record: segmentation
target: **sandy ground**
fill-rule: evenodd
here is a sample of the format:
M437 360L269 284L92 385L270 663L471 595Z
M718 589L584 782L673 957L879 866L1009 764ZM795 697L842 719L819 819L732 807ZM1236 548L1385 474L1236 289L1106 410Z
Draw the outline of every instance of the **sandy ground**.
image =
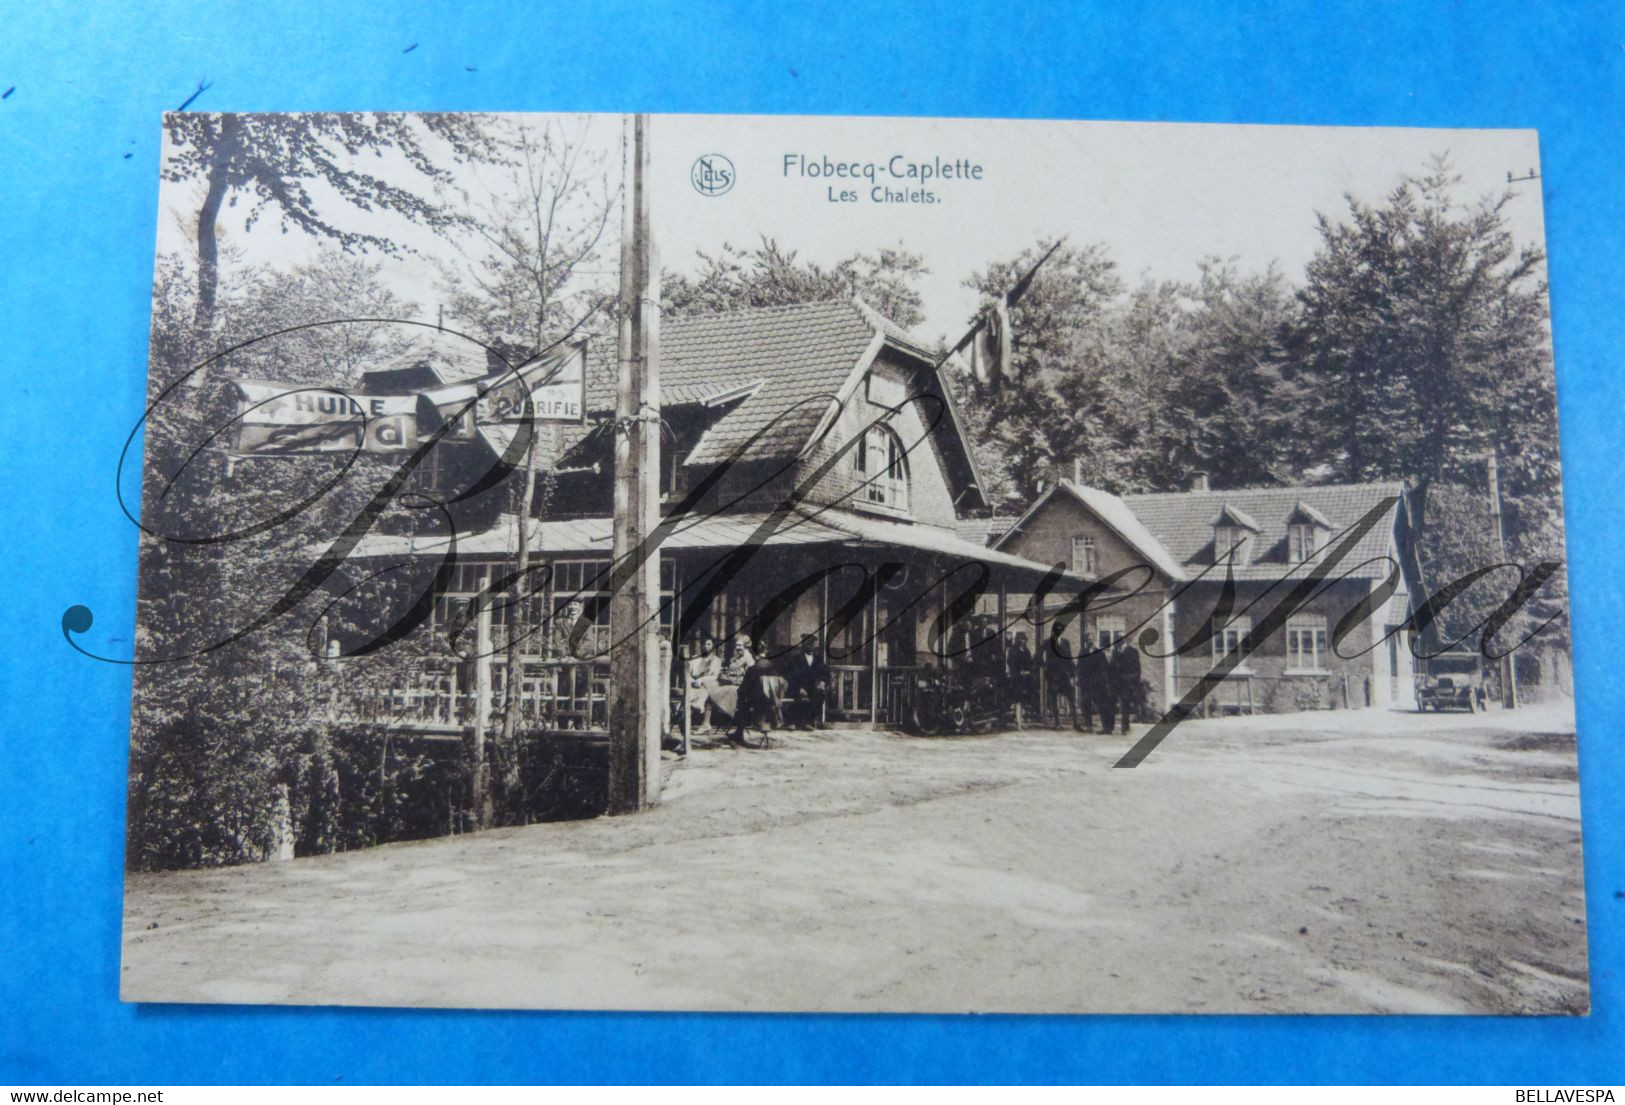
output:
M543 825L233 870L133 876L127 882L122 995L129 1000L612 1008L917 1011L1583 1013L1588 1006L1579 809L1572 712L1568 703L1474 716L1354 712L1188 722L1136 770L1110 767L1134 739L1038 730L976 738L924 739L863 731L788 734L771 750L699 749L670 771L662 806L636 817Z

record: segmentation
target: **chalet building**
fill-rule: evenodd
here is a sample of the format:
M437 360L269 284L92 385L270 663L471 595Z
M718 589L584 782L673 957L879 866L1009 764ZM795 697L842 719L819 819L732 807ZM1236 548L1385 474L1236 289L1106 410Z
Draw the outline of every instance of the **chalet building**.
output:
M666 516L686 503L680 519L660 542L661 621L680 648L746 631L772 656L794 648L804 632L826 644L834 680L829 719L883 724L900 720L902 689L920 666L941 661L946 635L937 627L946 607L979 581L987 590L977 609L995 611L1004 592L1031 592L1051 566L955 529L986 506L980 475L957 410L929 351L861 301L836 301L662 320L660 338L661 492ZM545 585L518 619L504 602L490 603L493 699L503 699L502 644L512 622L523 625L524 702L538 728L596 729L606 724L615 366L613 349L588 353L585 424L554 427L553 478L529 530L530 554ZM449 648L436 645L485 583L512 570L519 531L511 495L505 486L463 502L456 526L458 566L452 584L438 595L429 633L432 651L419 686L391 691L397 715L404 697L448 726L467 717L470 677ZM438 446L421 484L443 495L477 478L511 441L512 428L482 426L475 441ZM434 387L486 373L482 356L424 354L364 386ZM431 562L444 555L451 533L369 534L351 557L386 564L413 556ZM1070 571L1063 582L1074 591L1089 580Z
M1380 521L1328 575L1328 582L1246 658L1208 699L1209 708L1244 712L1372 706L1413 707L1412 655L1406 625L1421 579L1402 484L1393 483L1213 490L1202 479L1193 491L1118 496L1069 478L1049 486L990 547L1039 562L1067 564L1079 576L1117 581L1128 597L1102 599L1066 630L1075 647L1105 645L1125 635L1140 645L1153 709L1162 709L1191 690L1219 659L1319 563L1340 534L1371 511L1391 500ZM1402 583L1334 649L1332 635L1348 613L1366 606L1397 564ZM1227 573L1235 585L1229 618L1215 622Z

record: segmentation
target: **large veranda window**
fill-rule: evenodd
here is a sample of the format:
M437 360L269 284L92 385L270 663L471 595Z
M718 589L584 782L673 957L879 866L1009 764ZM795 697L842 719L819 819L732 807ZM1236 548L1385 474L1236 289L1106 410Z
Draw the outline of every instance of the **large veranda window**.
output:
M908 475L906 454L898 435L888 426L876 423L865 430L855 450L855 468L860 484L857 496L859 502L904 511L908 509Z

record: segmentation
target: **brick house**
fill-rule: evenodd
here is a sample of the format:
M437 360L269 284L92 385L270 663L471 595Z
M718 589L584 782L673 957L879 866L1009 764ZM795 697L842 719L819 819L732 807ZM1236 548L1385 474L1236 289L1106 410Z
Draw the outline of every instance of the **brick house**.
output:
M1065 563L1080 575L1116 582L1128 597L1102 599L1066 631L1074 646L1107 644L1125 634L1140 644L1151 707L1159 710L1193 689L1221 657L1319 563L1346 529L1379 507L1383 512L1312 597L1248 656L1207 700L1210 708L1243 712L1371 706L1413 707L1413 662L1407 625L1421 573L1412 542L1403 484L1389 483L1213 490L1202 482L1192 491L1118 496L1067 478L1052 483L991 547L1045 563ZM1227 574L1234 585L1229 617L1215 623ZM1334 635L1347 619L1347 634L1334 647Z

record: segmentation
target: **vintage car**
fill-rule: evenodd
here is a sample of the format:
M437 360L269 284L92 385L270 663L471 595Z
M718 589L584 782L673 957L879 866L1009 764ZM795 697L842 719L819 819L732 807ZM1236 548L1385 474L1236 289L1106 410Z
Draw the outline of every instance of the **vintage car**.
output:
M1484 705L1482 671L1482 658L1477 651L1453 651L1439 654L1425 661L1425 673L1415 676L1416 699L1419 710L1463 709L1472 712Z

